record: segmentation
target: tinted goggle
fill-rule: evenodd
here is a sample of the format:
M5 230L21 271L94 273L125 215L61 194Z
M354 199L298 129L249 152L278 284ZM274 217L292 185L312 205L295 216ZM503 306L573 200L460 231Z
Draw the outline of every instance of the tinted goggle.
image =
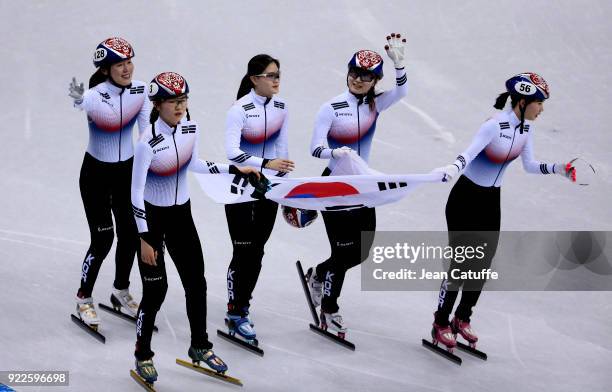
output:
M274 72L264 73L256 75L253 76L257 77L264 78L271 81L279 80L281 76L281 74L279 70L278 72Z
M361 69L363 68L351 67L348 72L348 76L354 79L360 78L362 82L370 82L378 78L377 77L373 72L367 70Z

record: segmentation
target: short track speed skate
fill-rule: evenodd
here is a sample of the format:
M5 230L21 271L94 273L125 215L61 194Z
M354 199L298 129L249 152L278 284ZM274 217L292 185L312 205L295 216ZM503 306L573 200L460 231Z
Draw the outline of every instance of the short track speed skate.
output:
M345 339L346 333L346 329L342 322L341 316L337 313L333 314L326 314L322 313L321 320L317 313L316 308L312 300L311 293L308 284L308 276L304 272L300 261L298 260L296 264L297 269L307 302L313 318L314 324L309 324L310 330L335 342L351 350L355 351L355 345L351 342ZM328 331L329 326L338 333L334 334ZM333 315L336 315L335 321Z

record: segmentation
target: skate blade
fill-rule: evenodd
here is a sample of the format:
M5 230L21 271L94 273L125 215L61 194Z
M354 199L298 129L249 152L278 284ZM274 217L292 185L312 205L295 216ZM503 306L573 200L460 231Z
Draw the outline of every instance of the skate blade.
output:
M220 330L217 330L217 335L222 338L243 348L244 348L253 353L263 357L264 355L264 351L258 347L258 340L254 339L253 344L250 343L242 339L230 334Z
M78 317L71 313L71 317L72 321L92 336L102 343L105 344L105 336L98 332L98 326L91 326L87 324L82 320Z
M457 348L458 348L465 352L470 354L475 357L486 361L488 358L487 354L470 346L460 342L457 342Z
M238 379L215 371L192 363L192 362L185 361L177 358L176 361L177 364L198 372L219 380L243 387L243 383Z
M259 343L257 338L255 338L249 339L242 336L234 331L228 331L228 335L257 348Z
M133 379L146 390L149 391L155 392L155 390L153 384L146 381L135 371L131 369L130 370L130 374Z
M316 326L312 324L309 324L310 330L335 342L346 348L351 349L349 350L355 351L355 345L351 342L345 339L333 334L328 331Z
M305 277L305 275L300 261L298 260L296 263L296 267L299 275L309 308L315 325L319 325L320 321L315 307L312 301Z
M440 347L425 339L422 339L422 344L423 346L440 355L454 363L460 366L462 363L462 359L451 352Z
M130 315L122 312L113 307L106 305L102 303L99 303L98 305L100 309L104 310L109 313L121 318L127 321L131 322L135 324L137 323L137 321L136 317ZM156 332L158 332L158 327L154 326L153 329Z

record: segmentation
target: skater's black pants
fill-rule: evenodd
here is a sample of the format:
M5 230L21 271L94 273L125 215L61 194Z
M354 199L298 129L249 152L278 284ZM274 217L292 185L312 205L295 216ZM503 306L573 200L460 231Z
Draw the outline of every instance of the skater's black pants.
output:
M166 207L158 207L145 202L145 208L149 233L146 238L157 253L156 266L152 266L142 262L140 247L138 249L138 261L143 287L143 294L137 316L137 340L135 356L140 360L150 359L154 354L151 350L151 339L156 316L164 300L168 287L164 254L164 244L175 265L185 292L187 316L189 320L191 332L191 347L207 349L211 348L206 329L206 295L207 287L204 275L204 260L200 240L191 214L190 203L188 200L185 204Z
M451 277L452 270L477 272L490 267L498 245L501 215L500 208L500 187L483 187L474 183L465 176L461 176L451 191L446 206L446 216L450 246L454 248L462 246L481 246L486 243L482 258L469 260L452 260L448 272L448 279L442 280L438 301L438 308L435 319L438 325L445 326L449 324L448 320L451 313L460 288L462 289L461 300L455 312L455 317L468 322L472 314L472 309L476 304L486 281L485 279L468 279L464 280Z
M129 288L129 277L133 263L138 243L138 234L132 211L130 193L133 158L120 162L113 163L101 162L86 153L83 162L80 173L79 183L81 195L90 232L90 245L82 265L81 283L78 295L85 297L90 297L102 263L110 251L114 237L113 227L117 234L117 241L115 259L115 273L114 288L119 289ZM114 215L115 226L112 224Z
M225 205L226 218L233 247L233 255L227 273L228 310L230 314L244 315L250 305L250 300L261 270L265 244L268 240L273 229L277 213L278 204L269 200L259 200L257 201Z
M337 301L340 295L344 279L347 271L363 262L367 257L374 240L374 232L376 228L376 214L374 208L359 208L355 210L327 212L322 212L326 230L331 249L331 256L316 267L316 278L323 283L323 296L321 306L322 310L328 313L336 313L339 308Z

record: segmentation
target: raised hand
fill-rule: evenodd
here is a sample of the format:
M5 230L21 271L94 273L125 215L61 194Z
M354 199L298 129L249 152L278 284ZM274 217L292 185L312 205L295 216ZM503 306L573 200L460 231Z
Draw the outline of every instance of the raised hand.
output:
M84 84L81 82L79 85L74 76L69 86L69 93L68 95L72 98L73 98L75 104L81 104L83 100L84 88Z
M391 35L386 37L387 41L387 45L385 45L385 49L390 59L394 62L395 68L402 68L404 65L404 52L406 40L405 38L401 38L401 34L397 33L391 33Z

